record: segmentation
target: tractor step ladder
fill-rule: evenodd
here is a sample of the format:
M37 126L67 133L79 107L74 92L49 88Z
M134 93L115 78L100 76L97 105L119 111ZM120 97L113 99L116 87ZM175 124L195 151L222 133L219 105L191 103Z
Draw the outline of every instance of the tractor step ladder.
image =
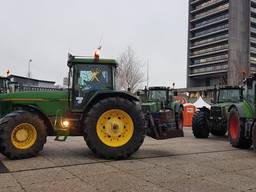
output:
M68 136L56 136L55 139L55 141L65 142L66 141Z

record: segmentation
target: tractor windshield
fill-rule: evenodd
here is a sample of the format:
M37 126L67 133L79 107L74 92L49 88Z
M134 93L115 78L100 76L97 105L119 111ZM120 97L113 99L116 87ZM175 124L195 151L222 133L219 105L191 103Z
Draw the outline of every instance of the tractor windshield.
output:
M218 99L219 103L228 102L238 102L240 101L242 97L241 96L241 90L239 89L220 89L219 92L219 97Z
M167 99L167 97L166 90L149 90L149 100L158 101L166 101Z
M90 91L112 89L113 85L112 84L112 70L111 66L101 65L89 64L87 65L77 65L75 68L75 73L74 86L76 91L78 91L80 96L84 96L84 93Z

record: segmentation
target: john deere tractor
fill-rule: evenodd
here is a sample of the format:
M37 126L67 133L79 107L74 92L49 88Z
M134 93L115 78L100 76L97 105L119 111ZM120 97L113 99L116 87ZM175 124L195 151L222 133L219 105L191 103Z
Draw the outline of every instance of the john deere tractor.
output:
M11 159L15 159L28 158L36 155L42 150L48 136L56 136L56 140L61 141L65 141L68 136L83 136L88 146L97 156L110 159L121 159L126 158L138 150L144 140L146 133L152 133L152 137L156 137L157 139L164 138L162 134L157 137L150 130L148 122L153 120L147 118L147 114L142 112L140 101L137 97L129 93L115 90L115 73L117 65L116 60L107 59L80 57L69 55L67 64L69 68L69 89L60 91L44 91L22 92L16 92L4 94L0 94L0 152ZM161 127L162 118L166 118L171 112L163 116L163 112L168 110L168 103L161 103L165 107L161 110L153 108L159 112L154 119L154 123L158 122ZM178 134L183 134L181 128ZM155 105L149 107L158 107L157 103ZM173 113L180 112L175 110Z
M150 87L149 89L145 89L142 95L142 109L145 115L147 131L147 135L148 135L156 139L165 139L177 137L184 137L183 130L183 105L173 99L173 96L177 95L177 91L173 89L166 87Z
M227 122L230 110L229 110L231 105L232 107L233 103L236 103L243 102L243 88L238 86L236 87L226 86L215 90L215 95L216 100L214 102L211 106L211 110L205 107L201 108L194 114L192 122L192 127L193 133L196 138L208 138L210 132L212 135L219 136L223 136L226 134L227 130Z
M68 61L70 86L69 90L55 91L15 92L14 93L0 94L0 152L11 159L18 159L31 157L36 155L42 150L48 136L56 136L56 140L65 140L67 136L83 136L89 148L97 155L101 157L119 159L126 158L138 150L142 144L145 136L144 117L140 107L138 98L126 92L115 91L115 72L117 64L115 60L94 58L78 57L69 55Z

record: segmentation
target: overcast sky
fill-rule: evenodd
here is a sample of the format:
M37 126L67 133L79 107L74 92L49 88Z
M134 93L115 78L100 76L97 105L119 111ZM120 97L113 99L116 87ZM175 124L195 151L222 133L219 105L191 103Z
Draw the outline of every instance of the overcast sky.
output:
M0 11L0 75L4 75L8 68L12 74L23 75L27 75L27 64L30 58L33 60L31 65L32 77L47 80L53 80L60 84L67 72L66 59L67 61L67 53L70 52L75 55L92 55L99 42L103 34L103 48L101 53L103 58L116 58L124 51L127 46L131 46L135 51L143 64L149 59L150 71L150 85L166 85L170 86L171 82L175 82L178 87L185 87L186 83L187 22L188 6L187 0L78 0L7 0L9 1L1 0Z

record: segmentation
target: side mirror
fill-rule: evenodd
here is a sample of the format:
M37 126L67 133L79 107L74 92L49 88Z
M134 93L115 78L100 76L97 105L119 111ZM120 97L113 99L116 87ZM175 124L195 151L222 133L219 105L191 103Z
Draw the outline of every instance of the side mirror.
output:
M68 53L68 58L67 65L70 69L72 66L72 64L74 57L72 54Z

